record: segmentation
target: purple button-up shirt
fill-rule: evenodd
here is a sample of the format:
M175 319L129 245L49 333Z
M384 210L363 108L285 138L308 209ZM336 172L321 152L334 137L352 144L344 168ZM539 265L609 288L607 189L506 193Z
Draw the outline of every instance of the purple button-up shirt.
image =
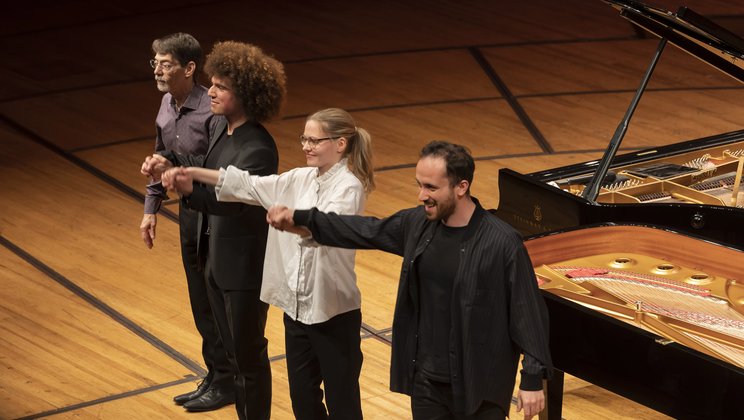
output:
M205 155L208 148L210 135L216 122L210 109L211 100L207 93L208 89L197 84L182 106L177 111L175 101L170 93L166 93L163 97L156 121L156 137L155 152L161 152L165 150L171 150L183 155ZM154 214L159 210L162 200L168 198L160 182L148 184L144 208L144 214Z

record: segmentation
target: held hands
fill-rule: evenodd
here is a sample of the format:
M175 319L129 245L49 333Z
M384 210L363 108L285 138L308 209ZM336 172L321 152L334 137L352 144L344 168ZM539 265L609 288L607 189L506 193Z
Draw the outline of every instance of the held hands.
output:
M293 227L294 227L294 223L293 218L294 211L293 210L281 205L276 205L269 208L266 217L267 223L268 223L277 230L284 231Z
M142 165L141 170L141 174L152 177L152 179L156 181L160 180L161 174L166 170L172 167L172 163L164 157L157 154L153 154L153 155L146 157Z
M535 391L527 391L519 389L518 393L517 406L517 413L524 409L524 419L529 420L534 416L536 416L545 408L545 398L543 390Z
M294 210L281 205L275 205L270 208L267 213L266 219L269 224L277 230L284 231L294 234L296 234L304 238L307 238L311 236L311 232L307 227L301 226L296 226L294 222Z
M189 169L184 167L170 168L161 175L161 179L163 186L169 190L174 191L182 195L190 195L193 191L193 177Z

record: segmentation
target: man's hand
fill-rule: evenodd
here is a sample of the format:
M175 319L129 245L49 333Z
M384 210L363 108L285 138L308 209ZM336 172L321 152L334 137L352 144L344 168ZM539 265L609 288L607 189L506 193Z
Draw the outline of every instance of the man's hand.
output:
M188 168L180 167L172 168L162 174L161 179L164 187L170 190L174 190L180 194L189 196L193 191L193 177Z
M146 246L150 249L153 247L154 242L156 234L157 216L156 214L144 214L140 227L141 236Z
M142 165L141 169L141 173L148 176L152 177L152 179L156 181L160 180L161 174L166 170L172 167L172 163L164 157L157 154L153 154L153 155L146 157Z
M520 412L524 407L524 419L529 420L534 416L538 415L545 407L545 397L542 390L536 391L527 391L519 389L518 393L517 406L517 412Z
M266 219L269 224L276 229L282 231L286 230L294 226L293 216L294 212L293 210L281 205L277 205L270 207L267 213Z

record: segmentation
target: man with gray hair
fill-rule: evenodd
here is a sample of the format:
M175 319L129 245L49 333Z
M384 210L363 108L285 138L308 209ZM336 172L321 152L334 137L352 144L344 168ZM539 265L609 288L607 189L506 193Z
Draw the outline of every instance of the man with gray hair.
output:
M158 90L164 93L156 121L155 153L168 150L187 155L202 155L206 153L210 136L216 122L210 107L210 100L205 87L196 82L203 63L203 54L199 42L191 35L184 33L174 33L152 41L154 57L150 62ZM181 205L179 209L179 223L182 258L186 276L192 312L197 329L202 338L202 354L208 373L196 390L174 397L174 402L190 411L210 411L234 402L233 373L217 328L208 297L203 270L204 263L197 260L197 230L198 212ZM157 214L163 199L167 197L158 177L152 178L147 188L143 219L140 227L142 239L148 248L152 248L156 236Z

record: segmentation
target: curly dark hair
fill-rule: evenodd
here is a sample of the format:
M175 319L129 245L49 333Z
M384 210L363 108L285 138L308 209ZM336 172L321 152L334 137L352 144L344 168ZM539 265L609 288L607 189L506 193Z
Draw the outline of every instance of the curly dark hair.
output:
M232 83L235 94L241 102L248 118L254 121L262 123L271 119L280 113L286 94L286 78L282 63L265 53L257 46L250 44L233 41L226 41L215 44L211 52L206 58L205 71L211 77L217 77L229 79Z

